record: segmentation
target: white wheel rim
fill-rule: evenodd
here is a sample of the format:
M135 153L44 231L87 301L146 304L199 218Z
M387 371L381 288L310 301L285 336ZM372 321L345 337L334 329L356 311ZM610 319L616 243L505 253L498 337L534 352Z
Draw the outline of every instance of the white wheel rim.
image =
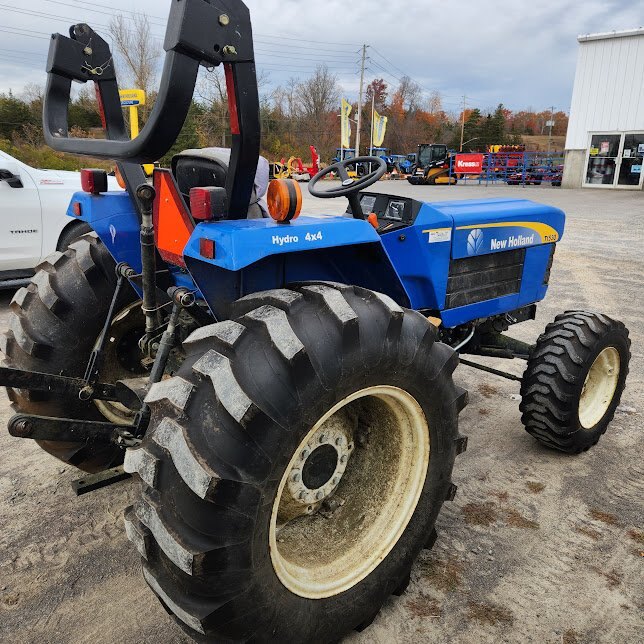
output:
M578 413L580 425L586 430L590 430L597 425L606 413L614 397L620 373L620 358L618 350L613 347L606 347L599 354L588 371L581 393Z
M270 553L274 570L283 585L299 596L316 599L334 596L351 588L367 576L383 561L399 540L414 513L425 482L429 462L430 444L428 424L421 407L409 393L393 386L375 386L356 392L338 403L320 419L301 442L285 470L273 506L269 534ZM339 479L334 486L332 481L316 489L327 495L324 502L309 496L300 515L292 518L296 488L293 483L294 473L303 472L301 452L310 448L311 440L329 440L330 436L338 445L338 464L331 477ZM315 510L329 507L329 503L343 506L323 515ZM341 455L348 455L347 463L340 464Z
M95 399L94 404L107 421L120 425L129 426L137 413L129 409L119 402L113 401L106 401ZM118 323L126 317L133 311L141 307L141 302L137 301L129 305L115 315L112 321L112 326ZM108 337L106 350L109 350L109 345L113 340L108 331ZM93 348L98 347L98 337Z

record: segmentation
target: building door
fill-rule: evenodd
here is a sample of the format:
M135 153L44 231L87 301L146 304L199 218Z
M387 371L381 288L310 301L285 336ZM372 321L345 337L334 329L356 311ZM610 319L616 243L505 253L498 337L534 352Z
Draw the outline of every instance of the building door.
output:
M644 132L612 133L591 134L584 185L592 187L615 187L625 189L641 189L644 182Z
M622 134L593 134L591 137L585 181L585 185L614 185L617 175L618 160L621 147Z
M643 183L644 175L642 170L644 158L644 132L638 133L625 133L624 138L617 176L617 185L621 187L641 188Z

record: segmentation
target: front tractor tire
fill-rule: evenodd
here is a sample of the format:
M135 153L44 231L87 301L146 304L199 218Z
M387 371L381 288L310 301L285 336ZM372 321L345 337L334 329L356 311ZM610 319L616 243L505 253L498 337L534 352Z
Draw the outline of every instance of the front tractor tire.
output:
M88 233L77 239L63 252L55 252L40 265L30 284L17 291L10 305L11 311L8 331L2 337L2 348L7 366L27 370L83 378L89 358L106 319L116 285L115 262L95 233ZM20 413L94 420L106 420L93 401L86 402L35 391L8 389L8 394L14 409ZM39 445L46 451L62 461L89 472L96 472L119 464L123 458L123 450L117 446L93 445L82 443L39 441ZM116 311L132 305L137 299L133 290L128 287L123 293ZM126 369L112 369L115 380L133 374ZM129 308L129 327L137 314L134 309ZM106 365L111 365L114 359L107 353ZM118 418L111 414L109 420L118 423ZM108 343L108 351L119 343Z
M143 444L126 452L125 469L140 474L142 498L125 512L127 534L141 552L145 580L182 627L202 641L332 642L369 624L389 596L405 589L415 557L435 539L434 523L444 501L456 492L450 480L455 456L464 446L457 434L458 415L468 396L451 381L458 358L452 349L436 340L436 329L419 313L402 309L388 297L356 287L317 283L246 296L237 302L235 319L200 328L184 344L187 356L176 376L152 386L147 398L153 416Z
M620 401L628 372L630 356L630 342L628 332L624 324L601 314L579 311L571 311L558 315L539 338L530 356L521 386L521 401L522 421L526 430L544 445L569 453L580 453L595 445L606 430Z

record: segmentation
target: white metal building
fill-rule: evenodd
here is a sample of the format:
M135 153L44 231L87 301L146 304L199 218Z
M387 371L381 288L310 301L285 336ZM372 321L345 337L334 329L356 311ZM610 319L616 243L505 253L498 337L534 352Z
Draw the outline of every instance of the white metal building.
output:
M643 189L644 178L644 28L631 30L578 36L579 51L565 148L566 152L563 180L564 187Z

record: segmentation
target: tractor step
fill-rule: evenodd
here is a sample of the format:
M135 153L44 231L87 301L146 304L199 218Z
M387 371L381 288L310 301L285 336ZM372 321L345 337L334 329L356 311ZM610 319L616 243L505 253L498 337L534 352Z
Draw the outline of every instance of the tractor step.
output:
M72 481L71 485L74 492L78 496L103 488L124 480L131 478L131 475L125 472L122 466L118 466L95 474L89 474L79 479Z

